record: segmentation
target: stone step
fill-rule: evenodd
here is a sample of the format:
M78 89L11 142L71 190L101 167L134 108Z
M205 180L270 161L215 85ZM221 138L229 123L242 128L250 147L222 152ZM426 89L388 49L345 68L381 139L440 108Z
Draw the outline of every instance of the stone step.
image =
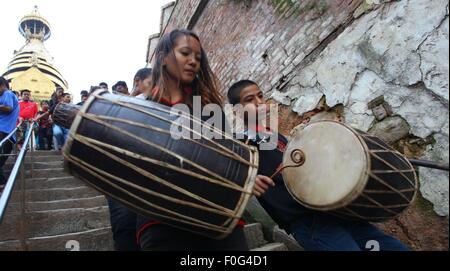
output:
M298 243L292 235L287 234L285 230L280 229L278 225L274 227L272 237L273 241L277 243L282 243L286 246L289 251L304 251L303 247Z
M62 152L60 151L56 151L54 150L50 151L44 150L46 151L36 150L31 153L29 150L27 153L27 157L28 155L41 156L47 156L58 155L62 155Z
M64 234L81 232L96 229L110 227L109 212L108 207L99 207L95 208L84 209L80 208L76 209L59 210L25 213L25 228L26 236L30 238L59 235ZM0 241L17 240L20 235L20 214L14 213L7 213L0 228Z
M96 196L94 197L86 198L82 198L62 200L41 202L26 202L26 208L27 212L47 211L54 210L60 210L78 208L87 208L104 207L108 206L105 196ZM8 212L16 213L20 212L20 203L11 203L8 207Z
M57 157L61 156L62 158L62 152L60 151L38 151L30 152L28 149L26 156L27 157L33 156L34 157L47 157L52 156ZM16 152L11 154L15 155L11 157L15 157L17 156L19 152Z
M284 244L280 243L271 243L264 245L264 246L252 249L249 251L288 251L287 247Z
M25 188L28 190L43 189L47 189L70 188L74 188L86 186L84 182L74 177L70 176L64 176L66 177L48 178L34 178L25 180ZM16 188L19 189L21 188L21 183L18 179L16 182Z
M248 223L261 223L264 235L268 240L272 235L273 228L277 225L270 216L260 204L256 197L252 196L249 200L243 215L243 219Z
M34 169L31 175L31 170L26 170L25 173L25 178L52 178L63 177L72 176L63 169L65 168L53 168L51 169ZM10 172L11 171L6 170L4 171L5 175L9 176ZM18 177L20 177L20 173L19 172Z
M64 157L61 155L53 155L51 156L39 156L33 157L33 163L40 162L57 162L64 161ZM6 160L5 167L13 168L12 167L16 161L15 160L10 158L7 162ZM25 158L25 164L30 164L31 162L31 158L27 155Z
M62 157L62 152L60 151L38 151L30 152L28 149L26 156L27 157L29 157L33 156L34 158L39 157L47 157L51 156L56 157ZM18 150L17 152L15 152L11 153L10 157L12 157L7 161L10 163L18 156L19 152Z
M63 161L64 159L62 155L51 155L33 156L31 159L30 155L27 154L25 158L25 163L31 163L31 161L36 162L48 162ZM9 158L5 164L6 165L15 163L15 159L13 159Z
M262 225L259 223L254 223L252 224L248 224L244 226L244 231L249 249L253 249L259 247L260 247L268 243L265 239L263 234Z
M62 161L43 162L34 162L33 165L33 169L48 169L63 168L63 161L61 160ZM5 173L7 171L11 171L12 167L13 169L14 164L10 163L9 164L5 164L4 169ZM25 163L25 169L27 170L31 169L31 164L33 163Z
M106 227L97 229L74 233L65 234L53 236L47 236L35 238L31 238L26 241L28 251L64 251L71 250L72 246L70 244L75 240L79 245L79 251L110 251L114 250L111 229L110 227ZM21 251L25 250L21 246L20 242L16 240L12 241L0 242L0 251Z
M94 197L100 195L100 193L90 187L82 186L83 187L71 188L44 189L28 190L26 192L26 202L41 202L52 201L73 199ZM10 203L19 202L21 195L21 191L14 191L11 198Z

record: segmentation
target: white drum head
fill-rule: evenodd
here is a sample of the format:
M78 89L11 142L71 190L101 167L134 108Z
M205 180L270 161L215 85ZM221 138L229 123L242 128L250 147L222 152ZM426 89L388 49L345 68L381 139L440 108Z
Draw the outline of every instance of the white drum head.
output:
M302 166L283 169L283 176L287 189L296 200L307 207L324 211L337 209L346 206L359 196L367 182L370 167L367 147L356 131L341 123L330 121L317 121L309 124L302 128L298 128L294 133L286 148L283 159L283 167L295 164L291 159L291 152L296 149L302 150L305 155L305 162Z

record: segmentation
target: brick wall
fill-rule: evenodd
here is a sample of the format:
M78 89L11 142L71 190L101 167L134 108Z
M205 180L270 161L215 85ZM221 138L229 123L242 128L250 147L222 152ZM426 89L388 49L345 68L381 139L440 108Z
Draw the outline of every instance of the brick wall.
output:
M203 0L178 0L175 6L170 19L166 27L163 31L169 32L173 29L178 28L187 28L190 21L192 17L202 1Z
M194 29L200 36L210 59L213 70L221 81L223 87L227 88L236 80L244 78L250 78L260 83L262 88L266 92L278 88L282 88L307 58L319 45L341 25L350 21L352 13L360 1L343 0L345 1L301 1L303 4L290 6L286 4L276 6L270 1L250 1L247 7L243 1L229 1L227 5L220 1L210 1ZM323 6L316 4L321 2Z
M263 90L267 93L271 90L283 88L305 62L309 62L316 52L322 49L319 45L327 40L335 37L343 28L342 26L350 22L354 11L360 4L362 0L317 1L313 0L305 1L298 1L291 5L286 1L281 1L277 6L270 0L237 1L233 0L209 0L192 29L200 36L203 45L208 54L211 66L220 81L223 92L235 81L244 78L250 78L260 83ZM164 32L177 28L186 28L189 24L191 17L199 6L201 0L183 0L177 2L170 20Z

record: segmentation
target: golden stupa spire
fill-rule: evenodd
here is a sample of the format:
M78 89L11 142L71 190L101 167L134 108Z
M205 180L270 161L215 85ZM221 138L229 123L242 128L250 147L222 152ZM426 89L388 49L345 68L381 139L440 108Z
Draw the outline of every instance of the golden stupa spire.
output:
M27 40L36 39L43 41L47 40L51 34L51 28L49 22L39 14L38 6L35 5L32 12L29 14L24 16L21 20L19 24L19 31Z
M58 70L53 64L53 58L45 47L44 42L51 36L51 28L49 22L43 17L40 14L37 6L34 6L32 12L24 16L19 23L19 32L26 40L25 44L22 48L15 52L12 60L9 64L6 71L3 75L10 83L11 87L15 90L28 89L32 91L32 98L36 100L48 100L58 85L66 91L68 89L68 85L66 81Z

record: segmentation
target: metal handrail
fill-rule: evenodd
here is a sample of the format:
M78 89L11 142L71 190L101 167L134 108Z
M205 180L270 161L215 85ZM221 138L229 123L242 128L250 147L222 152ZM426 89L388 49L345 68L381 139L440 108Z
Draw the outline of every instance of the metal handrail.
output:
M34 121L29 126L26 132L25 140L19 153L13 168L7 181L2 194L0 198L0 225L2 221L6 208L9 202L19 171L28 150L27 146L30 142L33 132ZM30 149L34 148L30 145ZM24 185L22 182L22 186Z
M18 128L22 123L22 121L20 121L18 125L15 128L10 134L0 141L0 148L1 148L3 144L13 136L16 132Z

